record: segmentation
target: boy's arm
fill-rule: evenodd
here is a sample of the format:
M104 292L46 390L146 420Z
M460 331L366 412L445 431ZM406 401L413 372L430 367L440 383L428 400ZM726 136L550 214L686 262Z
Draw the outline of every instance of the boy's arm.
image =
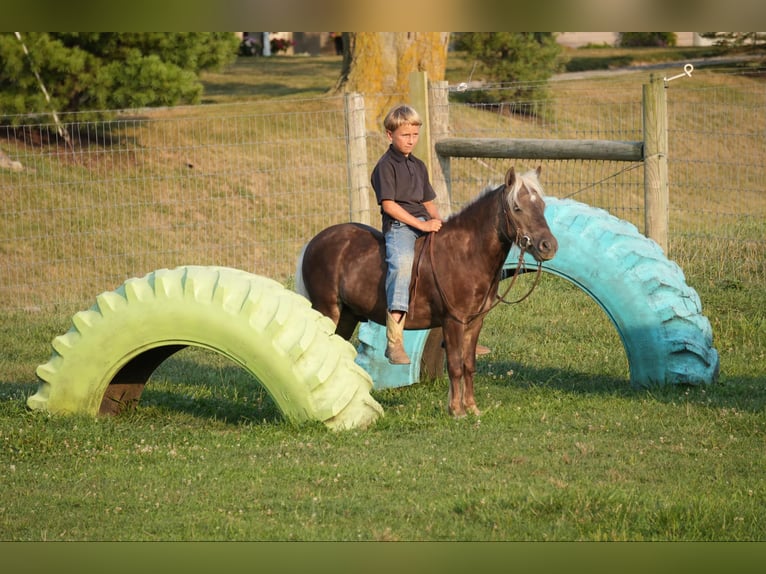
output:
M426 209L429 215L432 219L436 219L442 221L438 208L433 201L427 201L422 204Z
M437 232L441 227L442 222L440 218L434 218L426 221L422 221L409 213L402 207L393 200L382 200L381 205L384 212L391 217L408 225L416 229L426 232ZM428 214L431 215L430 209Z

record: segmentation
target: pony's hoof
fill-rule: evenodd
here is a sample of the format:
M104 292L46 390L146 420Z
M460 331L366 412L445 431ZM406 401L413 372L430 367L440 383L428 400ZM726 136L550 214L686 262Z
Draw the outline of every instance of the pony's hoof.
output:
M466 417L467 415L464 409L460 408L461 409L454 409L450 407L448 410L450 415L454 418L457 419L461 419Z
M471 414L475 416L479 416L481 415L481 411L480 410L477 406L474 405L472 406L467 407L467 411Z

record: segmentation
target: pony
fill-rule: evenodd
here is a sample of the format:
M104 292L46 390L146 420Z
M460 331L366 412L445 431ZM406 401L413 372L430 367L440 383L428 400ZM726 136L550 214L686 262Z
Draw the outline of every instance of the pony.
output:
M423 235L416 241L408 311L405 317L405 329L442 328L449 381L448 412L454 417L481 414L474 397L474 379L477 343L485 316L503 298L497 296L504 264L513 244L517 244L521 251L520 261L526 251L538 262L538 274L542 262L554 257L559 245L544 217L545 204L542 186L539 179L541 168L517 174L512 166L507 172L503 184L486 190L461 210L446 219L440 231ZM381 231L365 224L351 222L333 225L316 234L302 249L296 268L296 291L310 300L312 307L331 319L336 325L335 333L349 341L359 322L370 321L385 325L386 315L385 279L386 271L384 238Z

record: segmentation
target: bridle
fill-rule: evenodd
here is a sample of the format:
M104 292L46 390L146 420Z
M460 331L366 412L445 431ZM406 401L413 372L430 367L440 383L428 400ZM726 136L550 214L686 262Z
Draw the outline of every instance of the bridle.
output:
M522 232L520 227L514 220L513 214L505 198L506 194L502 193L499 198L502 206L503 220L498 230L500 236L508 243L512 245L515 243L521 248L516 268L509 284L501 296L497 292L502 275L500 271L491 284L480 307L481 310L462 319L456 315L455 308L450 302L439 281L435 266L435 260L433 255L434 233L427 233L425 243L419 255L417 267L419 270L421 258L424 251L428 250L431 261L431 267L435 285L444 304L448 314L452 319L464 325L470 324L474 320L487 314L500 303L509 304L517 304L529 297L538 284L542 269L542 263L538 261L535 281L527 293L516 301L509 301L505 299L513 286L518 276L526 271L526 265L524 261L525 254L532 241L530 237ZM495 300L487 307L487 302L492 291L496 292ZM417 282L418 272L413 285L413 293ZM511 228L516 233L510 233Z
M541 275L542 267L542 263L537 261L537 270L535 279L529 291L522 297L514 301L507 301L505 298L514 284L518 276L526 272L526 265L524 259L526 251L533 241L528 235L524 234L521 227L515 220L513 213L513 207L511 206L509 211L509 202L506 201L505 194L501 194L500 201L503 214L503 224L499 230L500 235L504 237L505 241L513 245L514 243L519 246L520 252L516 267L510 283L502 295L498 295L493 303L487 312L500 303L509 304L517 304L529 297L538 284ZM508 229L512 227L516 233L512 235Z

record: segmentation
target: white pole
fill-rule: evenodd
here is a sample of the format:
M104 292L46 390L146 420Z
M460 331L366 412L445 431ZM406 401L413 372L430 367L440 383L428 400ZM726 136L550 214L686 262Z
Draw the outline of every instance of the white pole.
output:
M73 149L69 134L60 121L57 113L52 104L51 99L31 56L19 32L15 32L15 35L21 44L24 52L29 62L33 72L38 82L38 84L51 110L51 112L59 134L65 141L68 146Z
M269 32L263 32L262 34L263 48L262 53L263 51L263 56L271 56L270 41Z

